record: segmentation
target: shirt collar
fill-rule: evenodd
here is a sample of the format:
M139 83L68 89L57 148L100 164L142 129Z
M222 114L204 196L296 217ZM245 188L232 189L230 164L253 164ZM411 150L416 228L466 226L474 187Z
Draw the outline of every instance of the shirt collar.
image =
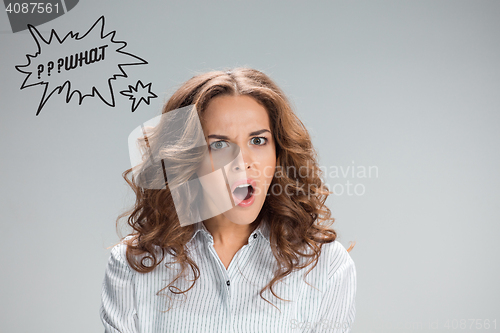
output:
M270 227L269 229L268 221L265 219L263 219L260 224L257 228L252 234L249 239L255 237L252 235L256 233L269 242L270 242Z
M270 229L267 220L263 219L257 228L251 234L248 239L249 244L255 240L259 236L264 239L268 242L270 242ZM213 243L213 237L206 227L203 222L199 222L194 224L194 230L193 234L188 243L192 241L198 233L201 233L209 242Z

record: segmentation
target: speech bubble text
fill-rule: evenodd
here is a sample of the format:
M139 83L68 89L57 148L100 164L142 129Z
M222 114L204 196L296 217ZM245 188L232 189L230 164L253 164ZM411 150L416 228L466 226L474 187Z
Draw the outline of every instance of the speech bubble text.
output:
M44 73L44 69L47 68L46 75L51 76L53 70L57 63L57 73L61 73L61 70L65 70L68 71L84 65L89 65L98 61L105 60L105 50L109 45L104 45L84 52L77 53L74 55L67 56L63 58L59 58L56 62L50 61L46 64L46 68L43 64L38 64L38 79L41 79L41 74Z

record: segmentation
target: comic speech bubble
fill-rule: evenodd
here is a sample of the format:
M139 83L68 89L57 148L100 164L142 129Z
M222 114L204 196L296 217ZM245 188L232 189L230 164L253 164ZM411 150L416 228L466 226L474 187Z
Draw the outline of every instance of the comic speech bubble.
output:
M36 115L38 116L48 99L56 92L59 94L67 87L66 102L67 104L76 93L78 97L80 106L85 97L93 97L97 96L108 106L115 107L115 99L111 81L119 77L128 77L124 70L123 66L148 64L146 60L121 50L127 46L127 42L114 40L116 30L104 35L105 17L101 16L81 38L78 33L69 32L62 40L53 29L47 42L36 28L30 25L29 30L39 48L34 55L27 55L28 64L15 66L18 71L27 75L20 90L37 85L45 86Z
M132 106L132 112L134 112L142 101L148 105L150 104L150 99L159 97L151 91L151 87L152 83L145 85L139 79L135 87L130 85L128 90L121 91L120 93L125 96L129 97L129 99L133 101Z

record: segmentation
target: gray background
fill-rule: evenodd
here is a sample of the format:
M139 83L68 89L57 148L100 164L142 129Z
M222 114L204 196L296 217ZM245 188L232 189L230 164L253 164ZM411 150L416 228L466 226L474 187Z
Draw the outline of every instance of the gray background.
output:
M117 105L112 109L96 98L86 98L80 106L75 98L66 104L62 95L54 94L38 117L34 117L43 90L40 86L19 90L25 76L13 68L26 63L26 55L36 52L36 44L28 32L12 34L5 11L0 13L1 175L0 200L1 221L0 332L102 332L99 316L100 290L110 246L118 241L114 219L133 203L133 196L120 174L129 167L127 136L136 126L160 113L161 105L177 86L196 73L236 66L249 66L265 71L285 90L312 135L323 167L377 167L378 173L368 177L328 177L329 186L337 185L337 194L328 198L341 243L358 242L351 254L358 269L357 315L352 332L430 332L469 331L470 319L497 321L497 328L479 331L500 331L499 244L499 219L500 69L499 64L500 1L336 1L307 3L303 1L207 1L82 1L64 16L38 27L46 37L51 28L64 35L71 30L83 33L103 14L106 18L105 32L116 30L116 39L128 42L127 50L147 60L150 64L125 68L130 77L118 79L113 83ZM143 103L132 114L130 101L118 92L139 80L153 83L153 91L160 96L148 106ZM347 181L365 190L363 195L339 193ZM467 319L467 329L452 329L452 324Z

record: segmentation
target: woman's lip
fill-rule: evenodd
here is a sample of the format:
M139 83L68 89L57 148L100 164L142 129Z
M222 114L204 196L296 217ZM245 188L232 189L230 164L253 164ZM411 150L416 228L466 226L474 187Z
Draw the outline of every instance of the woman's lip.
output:
M253 193L250 198L246 200L244 200L238 203L237 205L243 207L248 207L252 205L254 203L255 199L255 195Z
M254 192L256 188L256 184L255 180L254 180L250 178L246 178L248 179L243 179L235 181L232 185L231 188L231 193L233 193L237 186L244 184L249 184L254 188Z

